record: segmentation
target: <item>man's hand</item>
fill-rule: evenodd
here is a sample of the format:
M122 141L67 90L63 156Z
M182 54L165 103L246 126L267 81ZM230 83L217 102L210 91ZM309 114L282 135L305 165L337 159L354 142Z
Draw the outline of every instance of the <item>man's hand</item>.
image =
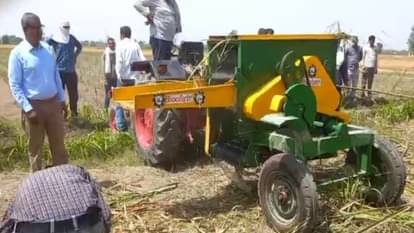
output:
M28 120L30 124L37 125L39 124L39 121L37 113L33 110L30 111L26 113L25 113Z
M147 15L146 19L147 18L146 24L145 22L146 25L150 25L154 23L153 19L154 21L154 17L151 15Z
M64 116L64 119L67 119L68 115L68 110L66 105L65 102L61 102L62 111Z

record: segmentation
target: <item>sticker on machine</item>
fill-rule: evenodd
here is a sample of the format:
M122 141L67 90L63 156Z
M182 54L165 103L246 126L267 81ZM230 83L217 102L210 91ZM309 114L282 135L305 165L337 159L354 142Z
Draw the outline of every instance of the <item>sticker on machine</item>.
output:
M194 97L193 94L189 93L186 93L182 94L176 94L166 95L165 98L165 103L170 104L186 103L190 103L194 101Z
M309 77L309 84L312 86L321 86L321 79L318 77Z

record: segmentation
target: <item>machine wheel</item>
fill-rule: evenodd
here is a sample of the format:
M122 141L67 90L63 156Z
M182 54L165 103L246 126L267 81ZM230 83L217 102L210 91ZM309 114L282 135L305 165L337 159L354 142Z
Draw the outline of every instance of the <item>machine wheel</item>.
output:
M370 179L371 187L377 190L381 193L381 197L378 199L376 204L381 205L390 205L395 203L401 196L404 191L406 180L406 168L400 155L400 154L394 144L388 140L383 138L377 138L374 145L373 152L372 161L375 173Z
M299 232L303 233L312 231L317 218L318 204L318 197L317 188L312 176L305 164L289 154L282 153L273 156L267 160L264 164L260 174L258 186L259 198L260 204L269 225L279 232Z
M372 163L374 174L369 179L370 191L367 196L367 201L371 204L382 206L387 205L391 205L398 201L404 191L406 180L406 168L400 154L394 144L390 141L381 137L376 137L373 149L372 158ZM356 154L352 150L347 156L346 163L356 166Z
M183 122L177 110L165 109L146 109L144 110L137 110L134 115L133 124L134 134L136 141L138 155L143 156L146 165L163 167L164 168L168 168L173 163L179 159L182 146L185 141Z

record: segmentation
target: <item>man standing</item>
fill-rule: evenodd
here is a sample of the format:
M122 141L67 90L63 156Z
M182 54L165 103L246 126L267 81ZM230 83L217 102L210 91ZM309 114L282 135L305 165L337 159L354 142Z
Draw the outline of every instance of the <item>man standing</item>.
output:
M115 47L116 49L115 40L112 38L108 38L107 41L107 46L104 52L103 57L104 68L105 80L105 97L104 106L106 110L109 107L110 99L109 93L112 87L116 87L117 83L117 77L115 69L116 60L116 56Z
M131 40L131 30L129 26L124 26L120 28L120 38L121 40L118 45L116 51L116 64L115 68L119 83L118 86L127 86L135 84L136 80L140 81L139 78L139 72L131 71L131 65L135 62L142 61L146 60L139 44Z
M365 97L365 89L368 89L368 96L370 99L372 95L371 91L375 74L377 74L378 70L378 54L377 49L375 45L375 40L376 40L375 36L371 35L369 38L369 43L368 45L364 47L363 51L362 64L362 73L363 77L362 82L362 87L364 90L362 96L363 97Z
M356 88L358 87L359 77L359 63L362 59L362 49L358 44L358 39L355 35L351 40L351 45L346 48L345 53L345 57L347 68L348 77L350 82L351 82L352 88ZM355 89L350 90L350 96L353 100L355 97Z
M147 18L146 24L150 26L150 43L152 48L153 56L153 60L169 60L171 57L171 52L173 45L173 41L176 34L182 31L180 11L178 6L175 0L138 0L134 5L135 9L145 17Z
M37 172L26 178L18 188L15 198L9 206L2 221L0 221L0 233L105 233L109 233L111 229L111 213L109 207L105 202L98 186L86 170L80 167L72 165L60 165Z
M70 22L64 22L59 29L60 29L60 33L54 35L47 41L54 49L61 78L62 78L63 88L67 87L69 98L69 103L71 112L71 116L78 116L77 105L79 96L78 91L78 77L75 68L77 59L82 50L82 45L74 36L70 34Z
M338 40L338 47L336 57L336 85L342 86L343 85L348 86L349 84L348 80L347 67L345 56L345 42L343 39L339 39L341 40Z
M42 37L42 25L38 16L32 13L25 13L22 18L21 23L25 36L25 40L12 50L10 55L8 72L10 89L17 102L23 110L22 116L27 124L27 128L29 139L29 159L32 172L42 169L42 150L45 133L47 134L54 165L64 164L68 162L68 155L64 145L64 126L63 111L65 98L60 77L57 68L52 48L48 45L40 41Z

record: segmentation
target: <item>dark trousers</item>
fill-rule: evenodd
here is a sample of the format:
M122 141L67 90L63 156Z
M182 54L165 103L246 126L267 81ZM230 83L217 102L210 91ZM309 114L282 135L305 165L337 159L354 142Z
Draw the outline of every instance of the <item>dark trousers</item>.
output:
M109 92L110 92L112 88L117 86L117 78L106 77L105 79L105 83L104 87L105 91L104 107L107 108L109 107L110 101L110 97Z
M368 89L368 97L371 97L372 95L371 91L374 79L375 73L375 68L365 68L365 69L362 74L363 77L362 82L362 87L364 91L363 91L362 95L365 96L366 92L365 90Z
M92 225L87 224L81 225L78 226L78 230L75 230L73 226L69 225L65 228L56 229L53 233L103 233L107 232L103 220L101 220L97 223ZM39 226L28 224L18 229L17 228L16 233L52 233L50 227Z
M152 48L153 58L153 60L170 60L172 55L171 51L173 46L173 42L159 39L152 37L150 37L150 44Z
M78 89L78 77L76 73L77 72L60 72L60 75L62 80L63 88L67 87L68 94L69 98L69 104L72 117L73 116L77 116L78 112L77 108L79 96Z

